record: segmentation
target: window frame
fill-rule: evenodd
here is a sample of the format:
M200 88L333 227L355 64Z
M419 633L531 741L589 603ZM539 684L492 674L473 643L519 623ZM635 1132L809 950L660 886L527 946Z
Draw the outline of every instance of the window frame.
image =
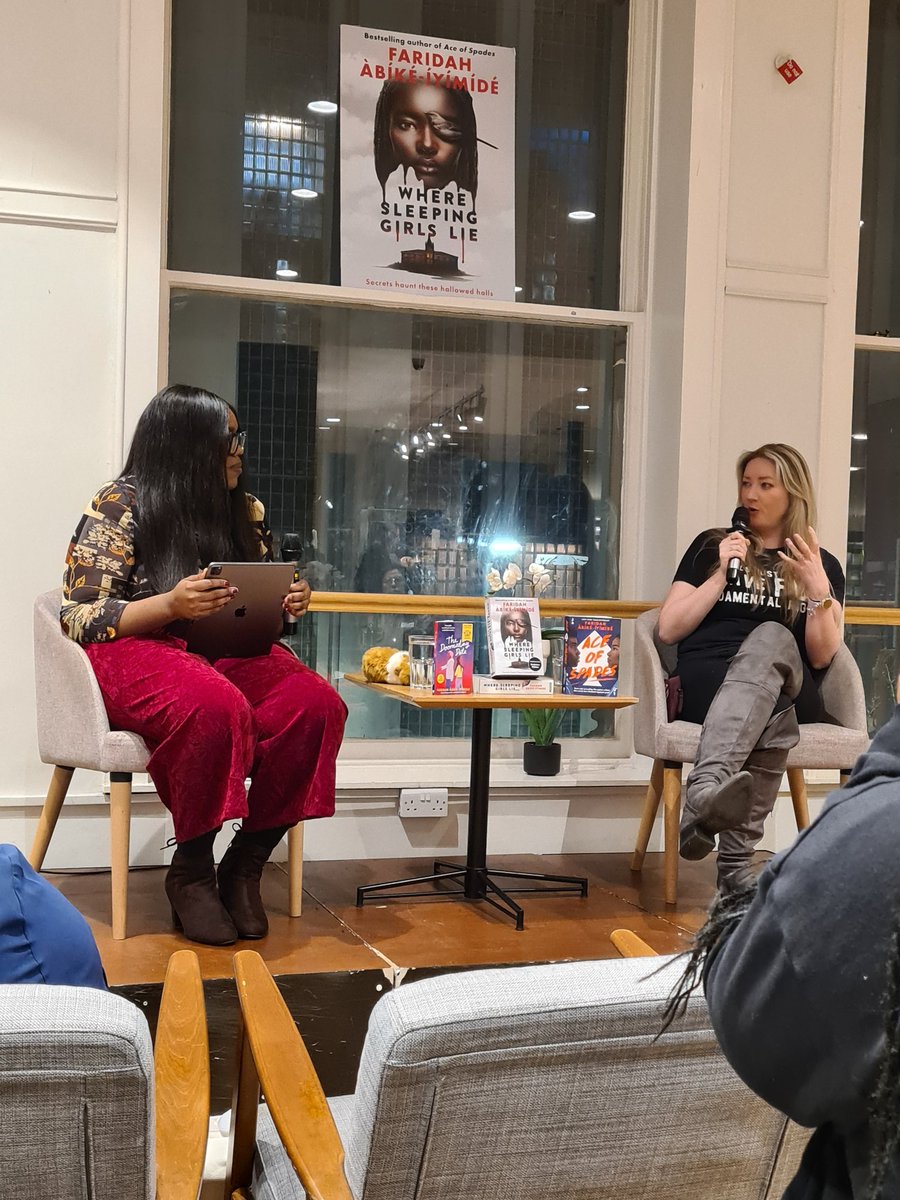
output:
M642 447L647 407L648 324L645 309L649 283L653 218L652 169L656 146L660 0L630 0L625 108L620 254L619 309L607 310L530 303L396 296L337 286L175 271L167 267L172 0L146 0L132 8L130 29L122 30L119 85L123 95L124 173L128 185L119 216L126 233L120 243L119 270L122 322L122 407L115 432L114 458L123 454L146 399L168 379L170 302L173 291L209 292L236 298L365 309L426 312L450 318L578 327L625 326L628 340L624 392L625 409L619 550L621 595L634 597L638 573L644 470ZM343 752L348 762L372 761L376 775L368 774L368 786L397 785L396 764L407 759L408 744L402 740L374 743L361 739L349 743ZM592 764L632 758L631 714L623 709L613 737L590 741L591 757L578 755L580 769L566 782L589 785L598 781ZM469 745L442 738L434 748L443 761L468 761ZM518 747L508 746L496 756L501 760L517 755Z

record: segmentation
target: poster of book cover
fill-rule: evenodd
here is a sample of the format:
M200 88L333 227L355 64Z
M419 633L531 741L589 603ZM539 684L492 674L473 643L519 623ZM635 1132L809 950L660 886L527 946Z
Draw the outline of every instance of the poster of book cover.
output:
M494 677L528 678L543 675L545 666L542 650L539 604L536 598L519 599L491 597L485 600L490 675Z
M446 620L434 622L434 673L433 694L471 694L473 690L474 647L473 622Z
M340 103L341 285L404 294L510 300L514 298L515 238L515 49L342 25Z
M618 691L619 658L621 621L615 618L570 616L565 618L563 688L564 694L577 695L616 696Z

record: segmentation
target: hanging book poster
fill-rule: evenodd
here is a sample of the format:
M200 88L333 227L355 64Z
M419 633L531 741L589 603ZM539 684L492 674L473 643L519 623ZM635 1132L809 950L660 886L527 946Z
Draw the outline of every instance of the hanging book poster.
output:
M515 236L515 49L342 25L340 103L341 285L403 294L497 300L514 300Z
M619 618L566 616L565 621L563 688L564 694L577 695L616 696L618 692L619 657L621 634L621 622Z

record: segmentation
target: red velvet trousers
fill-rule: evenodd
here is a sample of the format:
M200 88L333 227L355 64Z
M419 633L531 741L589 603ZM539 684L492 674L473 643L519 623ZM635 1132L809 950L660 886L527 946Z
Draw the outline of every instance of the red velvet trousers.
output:
M335 762L342 739L347 709L335 690L322 677L299 662L287 649L276 644L268 655L251 658L227 658L211 662L186 650L184 641L166 634L158 637L128 637L115 642L89 644L84 647L98 681L112 728L137 733L153 751L147 768L160 797L173 816L176 842L189 840L238 817L247 831L294 825L298 820L333 815L335 795ZM252 781L248 794L244 782L249 775Z

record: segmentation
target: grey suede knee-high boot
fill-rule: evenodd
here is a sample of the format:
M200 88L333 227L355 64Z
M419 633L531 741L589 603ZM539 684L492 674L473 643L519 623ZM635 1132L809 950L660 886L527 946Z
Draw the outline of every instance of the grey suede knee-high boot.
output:
M717 865L718 887L720 891L734 891L748 885L753 879L752 857L756 846L762 836L765 821L774 806L787 763L788 752L799 740L799 729L794 706L773 716L746 762L745 771L751 776L750 803L745 820L739 826L721 831L718 842Z
M782 692L792 699L799 693L803 679L802 663L795 639L788 628L773 622L760 625L750 633L734 658L704 720L696 762L687 779L685 804L681 824L680 853L687 859L701 859L715 849L715 834L743 825L753 805L753 774L744 767L772 717Z

